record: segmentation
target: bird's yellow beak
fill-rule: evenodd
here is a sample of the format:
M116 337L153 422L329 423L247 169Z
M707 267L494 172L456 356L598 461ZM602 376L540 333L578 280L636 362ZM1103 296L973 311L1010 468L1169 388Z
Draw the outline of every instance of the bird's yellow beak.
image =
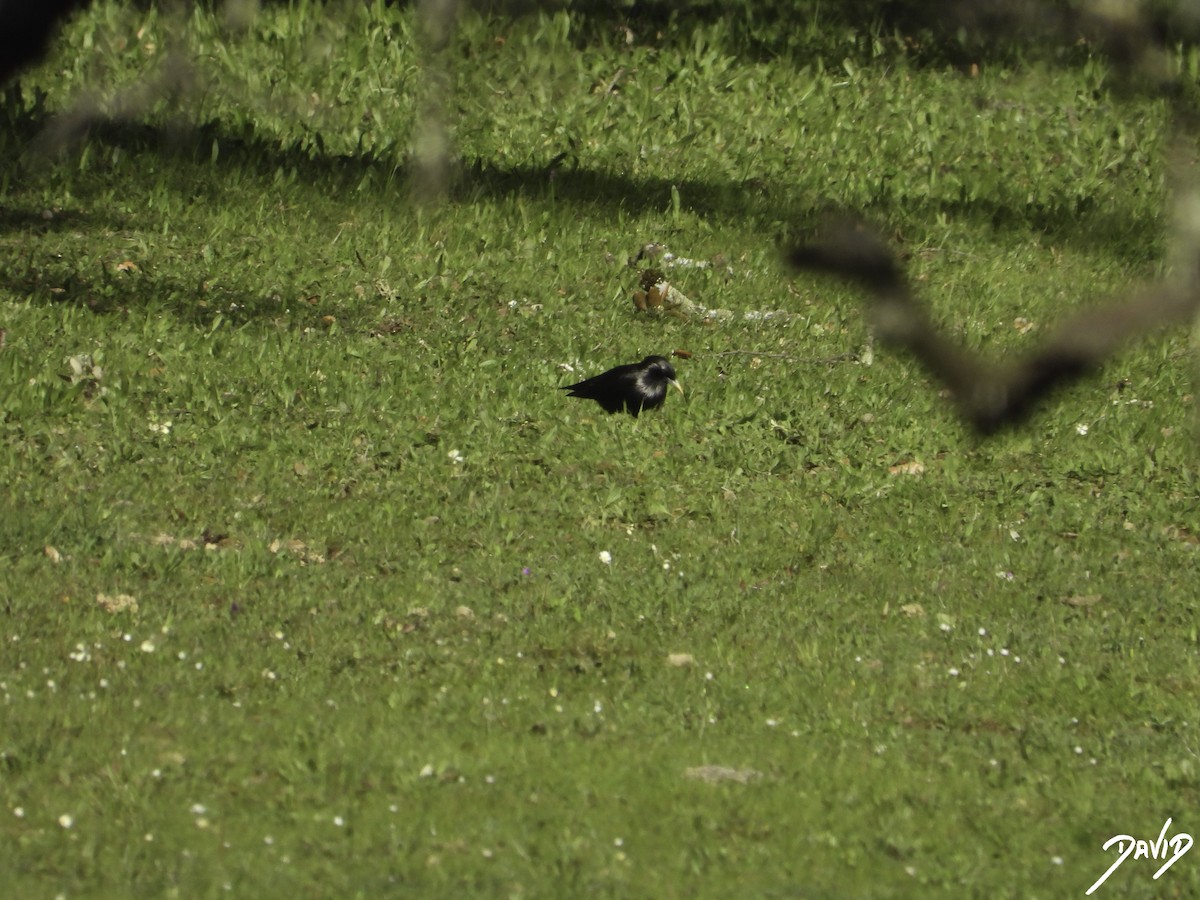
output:
M670 384L676 389L683 395L684 394L684 390L681 385L678 381L674 379L670 379Z

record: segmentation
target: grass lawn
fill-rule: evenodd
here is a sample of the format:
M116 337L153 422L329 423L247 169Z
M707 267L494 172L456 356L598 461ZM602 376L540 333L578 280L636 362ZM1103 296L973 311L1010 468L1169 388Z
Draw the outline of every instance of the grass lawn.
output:
M417 202L410 156L425 95L414 11L399 3L269 3L242 32L204 8L185 15L104 0L67 28L50 59L8 89L0 112L0 881L17 897L565 897L1079 897L1118 857L1108 838L1200 832L1200 662L1197 657L1198 463L1193 343L1182 329L1130 347L1094 377L1054 396L1024 428L977 441L913 361L870 344L857 293L835 281L786 272L779 247L809 234L829 208L863 209L889 230L937 320L970 346L1018 354L1071 310L1164 274L1168 237L1162 105L1110 89L1106 65L1086 52L981 55L976 68L942 65L889 33L845 27L814 3L774 4L796 20L784 38L756 4L723 18L682 11L652 22L610 13L465 14L453 40L448 124L458 161L444 202ZM557 390L618 364L670 353L686 393L634 421ZM155 95L53 158L42 131L56 112L136 94L173 52L192 64L180 98ZM1159 861L1130 857L1093 896L1197 896L1200 860L1188 854L1155 881ZM644 265L657 265L690 300L729 316L656 317L633 309Z

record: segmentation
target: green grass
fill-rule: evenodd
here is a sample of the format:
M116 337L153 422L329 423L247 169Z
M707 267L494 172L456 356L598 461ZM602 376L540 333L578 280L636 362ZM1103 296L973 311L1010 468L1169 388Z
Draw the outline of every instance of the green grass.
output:
M0 881L18 896L1080 896L1113 860L1107 838L1198 830L1197 455L1190 336L1176 332L1129 348L1093 378L1054 397L1024 429L976 442L914 363L877 347L869 365L858 298L837 282L789 276L778 252L833 207L865 208L895 236L936 318L974 347L1020 353L1071 309L1162 273L1166 241L1160 105L1110 93L1100 61L985 62L978 76L917 63L872 32L824 34L801 5L794 38L767 54L736 18L631 25L632 44L601 15L465 16L456 39L451 128L462 163L446 203L415 204L408 156L423 87L411 11L377 5L270 4L241 36L202 10L188 20L103 2L67 31L55 55L8 93L0 142L0 507ZM84 84L105 93L143 77L174 41L197 63L197 88L176 104L162 100L49 163L30 151L44 122ZM565 397L557 387L622 362L674 350L686 395L635 421ZM708 308L788 310L786 321L714 324L635 315L633 257L650 240L713 267L669 270L677 288ZM1191 854L1154 882L1151 861L1129 859L1097 895L1190 896L1200 885ZM758 772L744 784L687 777L704 764Z

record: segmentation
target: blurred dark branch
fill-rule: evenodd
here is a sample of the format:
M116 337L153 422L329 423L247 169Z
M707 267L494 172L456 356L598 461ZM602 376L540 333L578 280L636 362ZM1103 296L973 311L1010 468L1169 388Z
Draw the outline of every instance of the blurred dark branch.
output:
M1194 319L1200 309L1200 186L1196 180L1195 139L1198 120L1195 86L1171 76L1162 39L1163 25L1126 4L1097 3L1090 7L1053 11L1052 24L1065 32L1086 30L1111 57L1116 88L1166 98L1170 106L1169 170L1174 216L1170 278L1065 319L1041 346L1015 361L997 362L983 358L952 341L931 320L890 247L857 217L845 217L816 242L789 250L788 261L798 269L832 274L854 282L866 292L868 319L881 341L905 349L950 390L963 418L984 435L1023 421L1043 398L1059 387L1091 374L1124 343L1154 330ZM979 22L978 16L991 15L990 23L1026 28L1048 16L1043 5L1013 0L1007 3L993 2L976 5L956 4L963 21ZM1193 12L1179 28L1194 27Z
M196 76L192 62L181 49L170 49L157 69L105 100L93 92L87 91L75 98L69 109L51 118L29 149L28 158L49 160L83 140L94 126L127 124L140 120L150 108L160 101L175 102L194 87Z
M72 13L87 4L88 0L0 0L0 87L23 68L41 59L45 52L60 23Z
M422 29L422 63L424 75L424 96L418 123L415 151L416 175L413 186L415 196L422 201L437 201L445 198L451 179L453 149L445 114L451 99L453 79L448 49L453 35L459 0L419 0Z
M793 249L788 260L799 269L829 273L855 282L868 293L868 317L879 340L908 351L950 390L963 417L980 432L987 435L1024 420L1040 400L1055 389L1092 373L1123 343L1158 328L1189 321L1200 307L1200 292L1193 274L1139 290L1132 295L1091 308L1062 322L1040 347L1014 362L998 363L978 357L950 340L935 326L918 300L893 253L874 232L859 224L844 222L834 227L823 241ZM1200 262L1200 243L1191 241L1192 269Z

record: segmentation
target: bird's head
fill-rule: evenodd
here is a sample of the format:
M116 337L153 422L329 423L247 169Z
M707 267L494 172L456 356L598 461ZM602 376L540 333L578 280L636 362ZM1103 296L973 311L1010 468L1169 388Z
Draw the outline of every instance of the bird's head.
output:
M670 385L683 394L683 389L679 382L674 368L666 358L659 356L647 356L640 365L642 383L647 387L654 390L661 389L665 391L666 386Z

